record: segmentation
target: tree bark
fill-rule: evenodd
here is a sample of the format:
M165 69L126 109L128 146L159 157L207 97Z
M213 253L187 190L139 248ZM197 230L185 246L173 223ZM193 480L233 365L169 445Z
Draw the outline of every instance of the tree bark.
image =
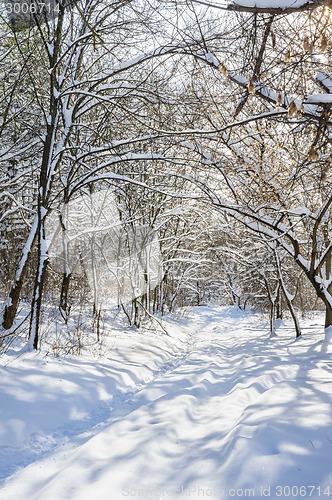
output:
M37 349L38 347L41 310L42 301L44 286L46 272L48 260L46 245L44 223L45 219L44 217L40 212L40 217L38 235L38 262L33 295L31 306L31 314L29 336L28 344L30 348Z
M62 283L61 290L59 308L60 308L60 312L66 324L67 324L71 307L68 303L68 296L71 277L72 276L71 274L63 273Z
M279 279L279 284L277 292L276 307L276 319L280 319L281 320L283 316L282 311L282 305L280 289L280 281Z
M21 293L26 277L30 260L31 254L37 239L38 221L38 217L36 216L26 243L22 252L22 255L16 271L16 276L11 288L4 311L2 324L3 328L7 330L11 328L15 319L20 300Z
M325 313L325 328L332 326L332 308L330 304L326 302ZM330 252L326 260L326 277L330 279L332 272L332 256ZM329 242L328 235L327 231L325 231L325 243L326 247L328 246ZM328 286L328 291L331 296L332 293L332 285Z
M332 308L331 306L326 304L325 311L325 328L332 326Z
M301 335L301 331L299 321L295 310L291 300L289 299L287 295L287 291L284 291L284 293L287 305L289 309L294 323L296 334L296 338L300 337Z

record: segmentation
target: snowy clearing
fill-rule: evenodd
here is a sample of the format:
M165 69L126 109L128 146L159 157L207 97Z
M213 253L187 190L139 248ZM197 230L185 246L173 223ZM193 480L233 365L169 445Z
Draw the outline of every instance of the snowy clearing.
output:
M328 498L332 493L332 346L323 341L321 317L305 321L303 338L296 340L288 322L277 330L277 338L269 339L267 326L261 316L229 308L191 308L184 317L165 321L170 336L149 332L142 334L134 330L109 332L107 357L90 356L53 358L34 353L3 356L1 360L0 495L1 500L68 500L142 498L221 498L225 497L278 498Z

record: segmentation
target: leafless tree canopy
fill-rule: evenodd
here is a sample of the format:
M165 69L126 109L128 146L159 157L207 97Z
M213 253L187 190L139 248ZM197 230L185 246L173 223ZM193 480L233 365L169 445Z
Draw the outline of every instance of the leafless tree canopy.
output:
M180 2L126 1L102 2L95 0L47 3L43 12L7 0L1 21L0 68L0 174L1 178L0 251L3 259L1 296L4 302L2 326L4 338L27 328L31 347L37 348L42 325L45 300L59 308L62 323L70 323L75 306L91 306L93 327L99 338L101 317L107 300L115 302L130 323L139 326L144 317L172 310L177 306L208 301L253 305L270 312L270 329L273 334L275 318L286 308L293 318L297 336L301 333L296 311L322 307L326 309L326 327L332 325L331 207L332 203L331 154L331 117L332 93L330 8L326 2L271 3L238 1L225 4L197 0ZM30 313L21 326L17 317L20 301L31 303ZM142 228L154 237L142 244ZM50 240L61 242L54 257ZM80 233L71 239L73 219ZM115 252L116 244L127 245L125 252ZM98 200L110 198L113 203L100 206ZM74 210L76 215L66 219L65 212ZM75 253L75 267L70 258Z

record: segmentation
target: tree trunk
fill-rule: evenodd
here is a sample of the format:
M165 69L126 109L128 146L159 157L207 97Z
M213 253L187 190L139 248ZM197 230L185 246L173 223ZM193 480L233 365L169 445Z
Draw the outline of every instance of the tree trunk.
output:
M287 295L285 295L287 304L291 314L294 324L296 332L296 338L300 337L301 335L301 331L299 321L294 308L291 300L288 299Z
M28 344L30 348L36 349L38 348L39 332L40 321L42 300L45 278L48 259L45 236L44 229L44 218L41 218L39 225L38 238L38 265L35 280L34 291L31 306L31 315L29 335L29 339Z
M138 305L138 300L135 298L132 303L133 307L134 317L134 325L138 328L140 328L141 321L140 308L139 303Z
M293 303L295 296L291 296L287 289L284 281L282 268L277 248L274 248L274 252L279 279L278 285L281 289L285 298L287 306L290 312L294 323L296 334L296 338L301 337L301 331L299 322Z
M325 328L332 326L332 308L331 306L326 304L325 313Z
M276 307L276 319L280 319L281 320L283 316L282 313L282 305L280 289L281 284L279 279L279 284L277 292Z
M275 302L272 300L270 300L270 337L274 337L275 335Z
M37 240L38 222L38 216L36 215L34 222L31 228L30 233L23 250L22 255L17 268L16 276L11 288L4 311L2 324L3 328L7 330L11 328L15 319L20 300L21 293L26 277L32 251Z
M301 330L298 318L295 309L293 305L293 299L290 295L286 288L283 278L280 275L280 282L281 288L287 304L287 306L289 310L293 320L296 333L296 338L300 337L301 335ZM280 274L281 272L281 268L279 268Z
M60 312L66 324L67 324L69 317L71 307L68 303L68 296L71 277L72 276L71 274L63 273L62 284L60 298L60 302L59 306Z
M326 303L325 314L325 329L331 326L332 326L332 306L328 303ZM332 267L332 257L331 252L330 252L326 260L326 277L329 279L331 277ZM331 284L328 288L328 292L331 296L332 292L332 288ZM328 241L326 235L326 246Z

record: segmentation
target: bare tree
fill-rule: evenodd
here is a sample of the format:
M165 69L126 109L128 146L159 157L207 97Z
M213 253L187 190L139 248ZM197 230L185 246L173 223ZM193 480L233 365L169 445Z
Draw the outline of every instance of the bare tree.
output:
M215 31L208 30L208 24L200 23L202 38L195 55L197 61L202 61L200 73L208 75L203 63L207 64L215 74L215 86L211 88L210 110L205 112L211 123L200 131L200 147L194 150L201 159L200 178L192 173L192 181L203 190L208 201L246 226L252 233L266 241L275 242L288 254L306 275L317 296L324 303L326 311L325 328L332 325L331 222L332 187L328 169L331 157L330 142L330 108L331 104L330 55L327 42L330 36L329 13L317 5L310 14L301 13L301 7L291 14L269 11L261 13L259 7L247 8L239 3L230 5L231 12L224 12ZM225 19L231 19L226 38ZM316 71L315 79L311 77L312 71Z

